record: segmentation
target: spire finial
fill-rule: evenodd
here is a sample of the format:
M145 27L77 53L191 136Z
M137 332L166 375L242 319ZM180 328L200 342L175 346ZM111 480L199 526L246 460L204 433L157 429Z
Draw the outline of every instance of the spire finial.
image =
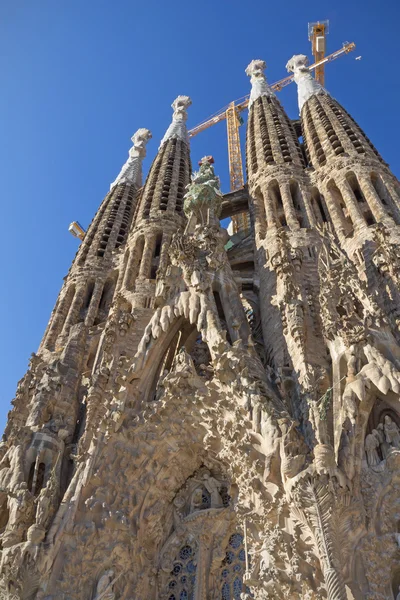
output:
M249 110L252 105L256 99L262 96L275 96L274 92L268 84L264 72L266 68L266 62L260 59L256 59L251 61L245 71L247 75L251 78L252 89L251 90L249 104Z
M176 138L180 139L189 145L189 138L186 126L187 114L187 109L192 103L192 102L189 96L179 95L171 105L174 110L172 121L161 142L160 147L169 139Z
M135 184L136 188L140 188L142 184L142 161L146 154L146 144L152 137L151 131L145 128L139 128L131 138L133 145L130 149L128 159L123 166L118 176L110 186L110 190L117 185L122 183Z
M300 113L305 102L312 96L318 94L323 94L327 93L321 84L313 78L309 68L308 69L309 62L307 56L301 54L299 55L294 55L288 62L286 66L287 72L294 72L294 79L298 87L298 100Z

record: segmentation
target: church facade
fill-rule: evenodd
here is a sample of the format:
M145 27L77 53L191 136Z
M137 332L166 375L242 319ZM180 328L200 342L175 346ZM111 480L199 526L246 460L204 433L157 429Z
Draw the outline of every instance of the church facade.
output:
M251 80L246 150L247 183L244 189L223 196L211 155L202 159L193 174L186 121L190 98L179 95L173 104L173 116L143 186L142 163L151 134L146 128L136 131L128 158L87 231L63 285L40 346L18 387L0 448L0 598L54 600L229 600L260 599L397 600L400 590L400 185L381 156L353 118L310 74L306 57L298 54L287 63L298 87L300 121L291 121L265 78L263 60L253 60L246 70ZM248 212L251 228L229 237L219 219Z

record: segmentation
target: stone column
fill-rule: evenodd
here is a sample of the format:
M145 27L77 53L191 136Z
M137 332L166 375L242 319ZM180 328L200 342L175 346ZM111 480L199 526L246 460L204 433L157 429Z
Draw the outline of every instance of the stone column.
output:
M315 213L313 204L311 200L311 194L306 188L299 184L299 190L301 195L303 199L303 203L305 208L307 220L308 220L310 227L315 227L319 221Z
M132 274L135 268L135 264L137 260L135 250L137 245L137 241L134 247L131 248L128 260L125 269L122 286L125 289L129 291L131 290L133 281L132 280Z
M298 218L294 206L292 197L290 192L290 188L289 184L285 182L286 183L279 183L280 192L281 194L284 211L287 222L290 229L296 230L300 229Z
M374 215L376 221L378 222L390 219L394 226L394 223L387 213L376 191L369 178L363 177L358 177L359 184L373 215Z
M397 210L400 210L400 196L396 189L394 184L390 177L385 174L382 174L381 176L384 184L392 200L395 205Z
M267 224L267 228L277 226L277 220L274 203L271 203L270 196L268 190L268 186L264 184L261 188L263 197L266 216Z
M96 281L93 292L89 307L86 316L85 321L85 325L91 327L94 323L98 310L101 297L104 287L104 283L102 282Z
M148 237L146 237L144 246L142 259L139 274L139 278L144 279L148 279L150 276L151 266L151 262L153 257L155 240L153 236L148 233Z
M85 295L86 291L86 285L81 287L77 288L76 292L67 317L62 331L63 334L68 333L70 327L76 324L78 320L80 310L81 310Z
M212 539L213 537L210 528L205 527L199 537L199 544L197 560L196 579L194 594L195 600L209 600L208 579L211 548Z
M67 290L64 296L61 300L58 307L57 307L47 335L44 341L44 346L46 349L50 349L56 341L57 338L61 331L66 318L66 315L70 309L70 305L73 299L73 295L70 294L70 290Z
M328 188L325 195L325 199L329 214L333 224L336 232L341 242L343 242L345 238L345 233L347 226L346 220L340 207L338 206L332 189Z
M355 230L362 225L365 224L365 220L355 198L354 194L346 180L342 180L336 182L338 188L342 196L350 215L353 224Z
M165 273L168 263L169 259L168 252L171 241L172 235L165 233L162 239L162 245L160 254L159 261L158 273L161 274Z

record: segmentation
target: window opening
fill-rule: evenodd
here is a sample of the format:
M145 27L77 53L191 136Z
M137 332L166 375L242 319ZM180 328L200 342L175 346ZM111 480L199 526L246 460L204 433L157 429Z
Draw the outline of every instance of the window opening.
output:
M37 474L35 490L35 496L37 496L40 492L42 488L44 483L45 469L45 463L40 463L38 467Z
M243 537L240 533L234 533L229 540L224 560L222 561L221 578L221 600L240 600L243 592L251 595L249 589L243 582L243 576L245 572L246 562L245 550L244 546Z
M194 600L194 593L196 578L196 571L197 567L196 554L195 549L189 544L182 546L175 560L174 561L167 587L166 593L162 596L168 600Z

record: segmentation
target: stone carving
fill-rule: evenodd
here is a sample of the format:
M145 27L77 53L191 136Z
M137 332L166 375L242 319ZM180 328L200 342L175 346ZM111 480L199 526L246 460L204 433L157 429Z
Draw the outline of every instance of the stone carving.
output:
M142 128L137 130L135 134L131 138L133 145L129 152L129 158L123 166L119 174L115 180L110 186L111 191L116 185L120 185L125 183L134 185L138 190L142 184L142 163L143 159L146 155L146 144L152 136L151 132L148 129Z
M383 419L371 433L366 435L365 442L365 448L367 460L369 467L377 467L382 461L387 459L391 451L400 449L400 430L396 424L389 415L385 415Z
M220 190L220 183L219 178L215 176L213 165L214 160L212 156L206 156L199 163L200 167L199 172L192 174L192 181L185 196L184 206L184 210L188 218L193 212L201 224L203 225L219 217L221 209L222 194Z
M393 448L400 449L400 434L399 429L396 424L390 417L389 415L386 415L384 419L384 431L386 442Z
M254 103L256 99L262 96L274 96L274 93L270 87L267 83L264 71L266 69L266 65L265 61L257 59L252 61L247 67L245 71L247 75L251 78L252 89L250 94L249 107Z
M308 58L304 55L294 55L288 62L286 66L287 71L294 73L294 79L298 87L298 100L300 113L305 103L314 95L323 94L327 93L320 83L313 77L308 67L309 63Z
M172 122L161 142L160 147L169 139L177 138L189 144L189 139L186 126L187 114L187 109L192 103L191 99L187 96L181 95L176 98L172 104L172 108L174 109Z
M373 429L373 433L367 435L365 441L365 449L367 457L368 465L373 467L379 465L380 461L377 450L379 447L379 441L377 431Z
M103 574L99 579L97 585L94 600L116 600L116 595L113 590L114 576L114 572L111 568Z
M221 508L223 505L222 499L220 493L222 486L222 484L208 473L206 471L203 476L204 485L207 490L210 494L211 498L211 508Z
M85 600L201 598L256 598L260 600L348 600L349 596L379 600L396 594L399 550L400 446L399 416L400 377L398 265L400 237L396 227L387 228L386 210L395 212L398 200L394 178L349 115L311 78L305 57L297 55L288 64L299 86L305 158L298 145L300 124L291 122L266 81L264 60L252 61L247 70L252 86L249 105L247 163L248 179L244 188L223 196L210 155L203 158L190 183L190 155L186 119L190 98L180 95L173 104L173 118L141 192L141 165L150 131L138 130L128 159L87 232L65 282L42 343L18 389L0 450L0 597ZM248 201L253 229L229 234L219 223L220 216L243 209ZM383 223L370 225L371 217Z

